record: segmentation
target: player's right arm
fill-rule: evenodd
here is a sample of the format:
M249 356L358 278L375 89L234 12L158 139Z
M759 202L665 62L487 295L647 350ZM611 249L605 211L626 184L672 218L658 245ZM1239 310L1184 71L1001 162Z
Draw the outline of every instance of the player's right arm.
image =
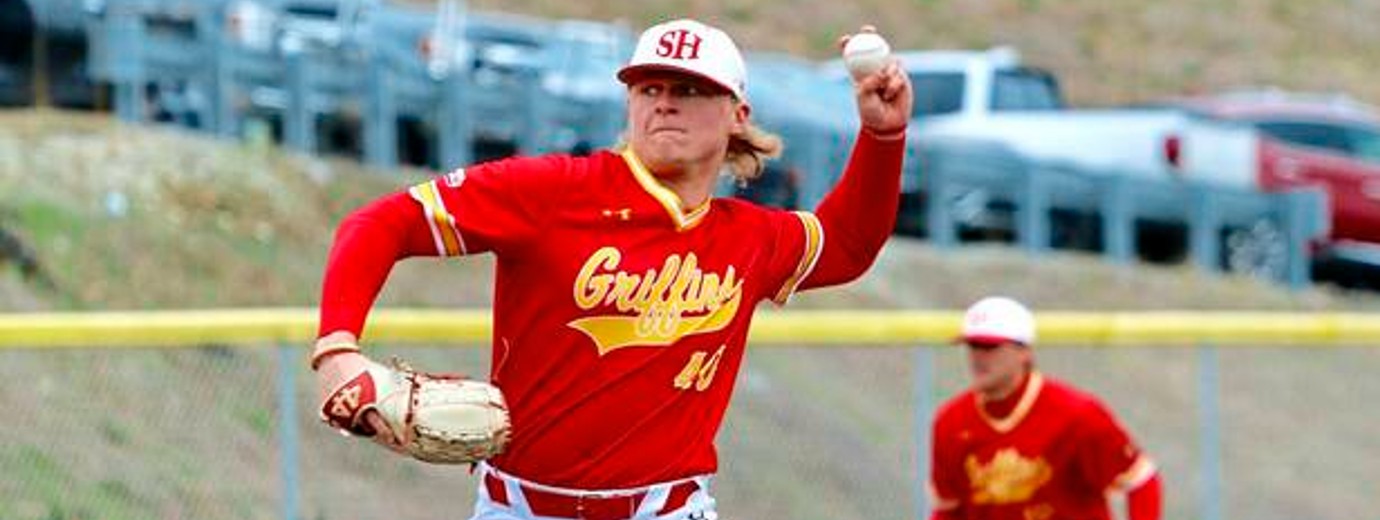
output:
M372 385L367 382L372 364L362 353L359 342L368 313L397 260L417 256L449 256L504 250L529 238L538 227L533 209L540 206L542 194L564 188L554 181L566 170L559 159L520 159L480 165L469 175L462 169L420 184L407 190L382 197L351 213L339 226L327 262L323 280L318 337L311 359L311 369L316 370L323 418L334 417L333 425L360 434L372 436L374 441L394 451L401 451L401 442L372 407Z
M413 256L458 256L493 251L503 254L529 242L542 226L540 209L554 193L561 193L570 158L557 157L511 159L460 169L376 200L352 213L339 226L328 258L323 279L318 338L342 331L361 338L367 315L396 262Z
M413 256L436 256L440 254L435 246L430 228L417 203L405 191L382 197L354 211L339 225L327 261L323 279L318 336L323 340L335 333L348 334L348 340L355 341L360 336L367 315L396 261ZM346 336L336 335L337 341Z
M366 375L369 362L360 350L358 339L365 319L373 302L396 261L411 256L436 254L425 221L417 217L416 204L403 193L394 193L380 198L351 213L339 226L328 258L324 276L318 336L310 361L311 368L316 371L323 418L329 402L349 403L347 416L359 418L346 428L355 433L369 436L377 443L396 452L401 452L401 442L376 412L358 399L345 401L341 396L352 391L350 383Z

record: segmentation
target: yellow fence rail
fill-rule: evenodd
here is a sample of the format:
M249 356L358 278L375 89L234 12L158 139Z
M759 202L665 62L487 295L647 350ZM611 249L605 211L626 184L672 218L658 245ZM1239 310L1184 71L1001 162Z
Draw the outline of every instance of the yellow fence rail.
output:
M1318 346L1341 345L1380 346L1380 313L1331 313L1148 311L1144 312L1044 312L1039 315L1039 342L1048 345L1182 344L1186 345L1261 346L1288 344ZM316 310L305 308L264 308L256 309L31 313L0 314L0 347L56 348L180 346L210 343L257 344L308 343L315 336ZM940 343L955 337L961 314L950 311L798 311L764 311L755 318L750 342L762 345L893 344ZM489 339L491 315L487 310L446 310L380 309L371 315L366 332L367 340L395 342L484 343Z

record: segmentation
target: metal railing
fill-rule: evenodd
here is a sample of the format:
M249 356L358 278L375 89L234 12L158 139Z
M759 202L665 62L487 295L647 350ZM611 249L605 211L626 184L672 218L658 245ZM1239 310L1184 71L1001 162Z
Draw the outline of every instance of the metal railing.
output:
M423 120L433 131L434 161L443 170L475 161L475 144L480 138L512 142L516 153L530 154L602 147L617 140L622 98L553 99L548 84L575 85L589 71L554 61L598 61L550 51L575 46L576 32L564 43L523 21L466 14L449 37L475 42L466 52L479 53L481 39L519 39L530 56L501 65L502 73L470 68L480 57L455 50L460 63L439 76L415 43L434 36L435 15L381 3L363 15L355 39L292 51L250 49L227 40L218 2L205 2L180 31L155 31L138 9L112 8L90 24L93 72L115 85L116 113L126 120L142 120L146 111L146 85L161 82L186 83L183 117L221 135L238 135L257 109L280 119L284 144L310 154L323 150L318 122L325 116L353 118L359 121L362 159L384 169L399 163L399 119ZM1247 254L1236 249L1255 246L1263 258L1247 259L1243 268L1296 289L1310 284L1312 243L1327 236L1330 211L1326 194L1320 188L1286 193L1268 193L1171 178L1155 179L1028 159L999 144L975 140L912 140L908 147L904 179L907 193L924 195L924 214L902 214L901 219L921 222L928 237L940 248L956 245L962 222L952 202L974 192L1012 207L1011 229L1016 245L1036 254L1052 248L1061 230L1055 212L1072 212L1098 225L1097 237L1087 237L1111 262L1128 263L1141 251L1141 225L1148 222L1184 228L1184 244L1170 244L1198 268L1215 273ZM807 99L788 84L760 95L757 117L765 127L789 139L782 167L799 173L799 207L812 208L824 197L843 168L854 137L851 125L827 119L826 104L838 103L836 90L818 88L821 99ZM612 83L617 60L605 61L597 75ZM1228 240L1254 229L1266 230L1255 243ZM809 67L762 56L765 67ZM609 51L611 57L627 51L625 36Z

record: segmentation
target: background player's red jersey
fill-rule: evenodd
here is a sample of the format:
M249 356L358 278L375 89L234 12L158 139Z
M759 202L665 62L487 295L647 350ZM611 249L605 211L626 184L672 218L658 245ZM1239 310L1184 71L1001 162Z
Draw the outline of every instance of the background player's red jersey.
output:
M1128 434L1098 399L1059 381L1033 371L1019 394L1011 412L1001 419L988 415L975 392L967 391L948 401L940 410L934 426L933 478L932 483L936 510L943 513L942 517L978 520L1109 520L1110 511L1106 496L1107 490L1133 488L1155 475L1154 465L1133 442Z

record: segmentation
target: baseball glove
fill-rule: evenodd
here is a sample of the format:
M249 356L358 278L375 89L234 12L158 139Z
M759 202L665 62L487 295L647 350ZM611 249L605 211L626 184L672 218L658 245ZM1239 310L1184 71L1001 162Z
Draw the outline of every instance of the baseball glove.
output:
M467 379L457 375L432 374L417 371L395 358L391 367L379 364L355 352L335 356L320 368L330 373L323 380L338 382L333 388L322 388L321 418L329 425L345 433L371 436L375 433L364 420L365 412L372 409L377 411L397 437L403 452L421 461L442 464L476 463L501 453L509 439L511 429L505 400L500 390L487 382Z

